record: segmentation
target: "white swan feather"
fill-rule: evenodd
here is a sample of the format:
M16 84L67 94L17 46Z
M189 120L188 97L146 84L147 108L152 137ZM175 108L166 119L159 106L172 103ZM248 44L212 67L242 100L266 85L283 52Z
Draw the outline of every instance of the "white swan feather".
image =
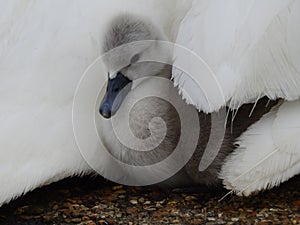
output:
M177 38L177 43L189 49L204 60L211 69L213 74L204 71L194 74L183 73L175 68L173 72L175 83L180 89L187 102L206 112L218 111L225 104L235 109L245 103L252 102L264 96L274 99L281 98L288 100L297 100L300 96L300 49L299 45L300 35L300 29L297 28L300 22L299 12L300 8L300 2L295 0L282 1L278 0L273 1L263 0L239 1L235 0L225 1L214 0L212 1L193 1L192 7L182 21ZM224 97L217 99L214 95L219 92L214 85L208 82L201 83L200 88L192 84L201 76L207 78L214 76ZM175 51L175 67L185 60L179 53ZM205 99L216 99L207 104ZM205 91L213 88L214 92Z
M300 105L298 100L294 102L285 102L275 108L258 122L252 126L245 132L240 137L236 143L240 146L226 160L226 162L223 166L220 176L224 181L224 186L239 194L248 195L252 193L274 187L300 173L300 144L299 140L300 130L300 119L299 121Z

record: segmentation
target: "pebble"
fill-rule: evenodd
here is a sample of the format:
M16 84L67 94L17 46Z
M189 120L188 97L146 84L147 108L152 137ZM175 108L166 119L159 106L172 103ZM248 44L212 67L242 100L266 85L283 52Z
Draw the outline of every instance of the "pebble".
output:
M104 220L100 220L97 222L101 225L108 225L108 223Z
M94 220L98 218L98 214L94 213L90 213L86 215L91 219Z
M71 222L78 223L82 221L81 218L73 218L72 217Z
M122 194L125 194L127 192L124 190L119 190L114 193L120 195ZM118 195L118 197L119 197L119 196Z
M121 218L122 217L122 213L116 213L116 216L117 218Z
M138 199L138 202L143 204L144 202L145 204L145 198L142 197Z
M216 219L212 217L208 217L207 220L210 221L216 221Z
M121 185L117 185L119 186L114 186L111 188L115 191L118 190L123 189L123 186Z
M130 200L130 203L134 205L138 204L138 201L136 200Z
M84 224L87 225L96 225L96 223L90 220L91 221L88 221Z
M183 199L185 199L185 201L189 201L197 199L195 196L187 196Z

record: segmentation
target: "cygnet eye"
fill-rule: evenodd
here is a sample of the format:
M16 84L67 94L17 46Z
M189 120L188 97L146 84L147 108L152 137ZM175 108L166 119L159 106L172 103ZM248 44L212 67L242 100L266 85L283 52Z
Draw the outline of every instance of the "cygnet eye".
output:
M139 58L140 60L140 55L139 54L135 54L131 59L130 67L132 63L133 64L137 62L138 62Z

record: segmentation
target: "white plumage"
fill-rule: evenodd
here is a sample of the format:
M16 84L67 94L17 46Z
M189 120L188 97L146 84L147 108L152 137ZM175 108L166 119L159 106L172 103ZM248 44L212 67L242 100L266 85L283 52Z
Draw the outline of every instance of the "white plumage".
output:
M249 195L254 192L274 187L287 180L300 172L300 144L299 140L300 130L300 122L299 118L300 110L300 101L293 102L285 102L275 108L258 122L249 128L237 141L238 147L233 154L229 155L223 167L220 176L224 181L225 187L239 194Z
M180 88L188 102L196 106L200 110L207 112L218 111L225 103L232 108L237 108L242 104L255 101L265 95L272 99L283 98L287 100L297 100L300 95L300 50L299 43L300 37L299 24L300 18L299 14L300 2L295 0L283 1L279 0L271 1L266 0L262 1L252 0L248 2L232 0L225 2L214 0L209 2L201 1L193 1L193 5L181 24L176 42L188 48L204 60L213 72L213 74L204 71L194 74L183 74L175 69L173 75L176 83ZM216 89L215 83L209 83L211 76L215 76L216 81L225 98L216 98L215 92L206 91L212 88ZM198 90L191 89L197 76L205 77L209 80L204 82ZM186 59L175 52L176 59L174 65L180 64ZM204 104L205 99L216 99L208 104Z
M0 121L0 178L1 182L0 195L0 205L12 199L37 187L69 176L91 172L90 168L83 159L76 145L72 125L72 107L73 97L80 78L85 70L101 53L103 32L112 17L124 12L133 13L150 19L164 28L169 28L166 33L170 34L174 32L169 25L175 15L180 15L174 12L173 1L164 1L154 0L141 2L137 0L124 1L120 0L110 1L54 1L21 1L14 0L0 3L2 11L0 18L0 100L1 104ZM167 17L164 12L171 12ZM179 10L184 13L185 8Z
M254 102L264 96L274 99L282 98L287 101L277 107L242 135L237 142L240 146L228 158L223 167L220 178L224 179L224 186L240 194L248 195L254 192L275 186L287 180L300 172L300 143L298 139L300 128L300 101L294 101L300 98L300 13L300 2L295 0L285 1L239 1L233 0L224 2L216 0L214 1L193 1L193 6L184 19L180 27L177 42L188 48L202 58L210 70L204 69L198 73L183 73L175 68L173 72L175 83L180 89L183 96L189 103L206 112L216 111L225 105L235 109L248 102ZM179 65L185 62L186 58L181 56L179 51L175 51L176 59L174 64Z
M39 186L73 175L92 172L90 168L84 160L77 148L73 134L71 113L73 97L77 84L83 72L101 52L102 33L108 21L114 16L122 12L134 13L149 18L156 24L162 27L171 40L190 49L203 58L207 64L214 72L226 99L219 98L208 107L202 93L197 89L189 87L187 77L174 71L175 83L179 85L189 102L206 112L218 110L225 102L232 107L237 107L246 102L255 100L264 95L274 98L282 97L288 100L295 100L299 97L300 69L299 57L300 53L299 40L299 1L234 1L197 1L193 0L179 1L165 1L155 0L145 1L141 4L140 0L88 1L20 1L13 0L8 2L1 2L0 29L0 72L1 76L0 93L1 110L0 119L0 178L1 182L0 197L0 205ZM276 137L281 134L281 129L298 124L287 116L292 113L296 121L297 102L283 104L278 110L265 117L242 136L240 140L242 150L237 149L224 166L222 176L227 187L240 192L252 180L244 176L242 184L233 182L238 161L247 154L255 155L257 151L269 152L273 150L271 129ZM264 169L271 165L273 170L265 174L263 182L244 191L246 194L283 181L299 172L297 140L294 136L300 130L294 129L287 139L277 138L273 144L280 148L280 154L287 159L292 155L292 161L282 160L278 164L263 164L258 168ZM257 143L258 148L253 148L248 142L247 134L252 132L265 134L269 139L270 147L265 140ZM262 155L246 159L244 171L262 159ZM271 121L265 121L269 117L276 116L275 125ZM270 174L277 174L277 178L271 179ZM175 64L180 62L180 57L176 57ZM256 177L261 178L263 174L257 173ZM282 172L281 168L286 168L286 173Z

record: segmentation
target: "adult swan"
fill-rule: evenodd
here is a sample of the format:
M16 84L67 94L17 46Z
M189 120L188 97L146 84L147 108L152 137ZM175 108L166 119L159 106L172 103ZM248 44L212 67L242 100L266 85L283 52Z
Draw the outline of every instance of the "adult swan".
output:
M148 18L155 24L164 30L169 39L185 46L196 52L213 68L225 65L221 70L231 78L219 80L227 103L233 102L235 107L260 97L264 94L274 98L280 97L295 101L299 96L295 86L299 87L297 78L299 74L299 45L298 46L299 34L295 26L300 21L296 11L299 11L299 3L295 1L263 1L250 1L246 3L213 1L209 2L185 1L164 1L154 0L142 2L134 0L125 2L120 0L108 1L60 1L42 2L30 1L22 2L14 1L0 3L3 12L0 16L0 70L1 78L0 91L1 112L0 141L0 177L1 181L0 196L0 205L39 186L62 179L69 176L89 173L92 171L79 152L73 135L71 111L74 94L78 83L84 71L100 54L103 41L103 32L111 18L119 13L128 12ZM279 151L285 156L295 155L295 161L283 164L291 171L286 177L280 166L275 165L271 171L283 175L285 179L277 179L275 184L286 179L299 172L293 165L297 165L297 138L293 141L283 142L285 151ZM236 168L230 166L239 166L240 154L247 154L258 149L247 151L237 151L236 158L230 157L223 168L222 176L227 187L239 191L245 188L232 182L231 176L235 177ZM218 110L224 102L218 103L212 108L206 109L201 96L193 87L188 89L193 92L188 96L183 84L189 84L174 73L175 80L185 97L192 96L188 101L206 112ZM272 112L278 122L278 128L288 127L288 114L297 109L297 103L283 103L282 108L277 108ZM269 81L274 81L270 92L266 93L266 82L253 75L253 79L248 80L252 75L250 68L261 69ZM238 78L230 76L230 66L226 66L226 61L235 65L235 58L241 59L240 63L242 70L235 74ZM267 116L261 120L261 131L267 136L272 130L269 125L264 125ZM274 184L269 179L265 179L263 185L257 186L248 192L256 191ZM276 55L269 51L268 40L276 41ZM255 57L259 49L266 50L266 57L261 57L266 61L260 61ZM248 166L259 162L260 158L245 157ZM198 52L196 46L209 48L217 46L210 51ZM249 58L231 54L233 48L245 56L249 52ZM249 43L252 39L257 51L248 51ZM260 87L251 92L251 88L246 89L241 85L242 81L252 87ZM258 60L252 68L247 59ZM284 62L280 69L272 68L279 62ZM223 85L228 79L234 88ZM277 21L279 26L270 26L272 21ZM284 55L288 63L277 58ZM197 27L186 32L191 24ZM280 138L275 140L287 140L278 132ZM272 77L276 70L281 76ZM222 25L223 20L228 23L228 27ZM284 132L289 138L295 135ZM269 174L260 174L259 179L264 175L268 178ZM215 31L221 32L226 36L218 35ZM290 51L288 55L284 51L287 47ZM241 97L237 102L233 96ZM264 150L270 149L263 146L259 149ZM184 35L191 35L186 41ZM197 21L206 18L202 23ZM240 141L247 136L246 132ZM296 128L290 132L298 132ZM253 129L259 127L259 122ZM233 43L240 44L235 47ZM274 84L287 84L283 86ZM245 99L240 93L245 94ZM298 72L292 73L292 69Z

